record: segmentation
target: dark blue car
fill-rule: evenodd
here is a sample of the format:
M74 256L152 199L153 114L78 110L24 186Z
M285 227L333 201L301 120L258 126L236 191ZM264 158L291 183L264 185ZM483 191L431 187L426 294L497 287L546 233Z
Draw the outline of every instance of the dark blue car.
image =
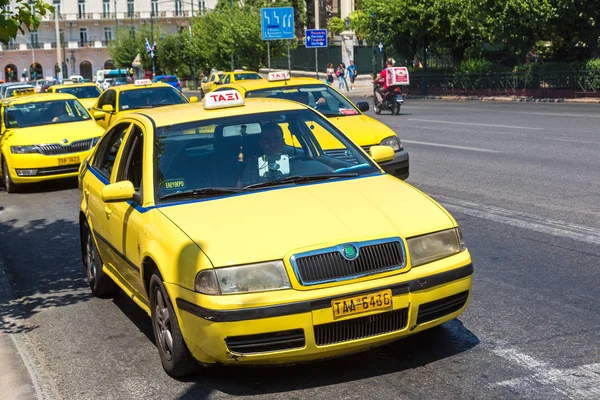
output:
M181 85L178 78L176 76L170 75L157 75L153 80L153 82L163 82L168 84L172 86L176 89L180 91L181 91Z

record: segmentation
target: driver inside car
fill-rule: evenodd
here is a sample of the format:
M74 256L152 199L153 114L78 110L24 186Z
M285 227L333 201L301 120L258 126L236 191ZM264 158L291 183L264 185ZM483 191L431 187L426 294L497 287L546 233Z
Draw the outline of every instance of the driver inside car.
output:
M240 180L237 186L241 187L269 180L277 179L283 175L280 162L287 161L287 171L289 174L289 158L283 153L284 139L283 131L279 125L272 122L261 124L261 130L259 144L263 152L262 155L250 157L246 164ZM261 174L261 170L267 173Z

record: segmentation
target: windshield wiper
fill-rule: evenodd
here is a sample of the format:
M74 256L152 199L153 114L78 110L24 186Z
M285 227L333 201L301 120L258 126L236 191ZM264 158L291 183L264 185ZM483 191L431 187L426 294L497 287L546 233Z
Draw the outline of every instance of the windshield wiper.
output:
M235 188L218 188L208 187L206 188L188 190L180 192L167 194L161 197L160 196L160 200L172 199L177 198L199 197L203 197L220 196L237 193L241 191L241 189Z
M304 183L334 179L352 177L360 176L358 173L342 173L340 174L328 174L301 176L290 176L280 179L248 185L242 189L255 189L282 185L300 183Z

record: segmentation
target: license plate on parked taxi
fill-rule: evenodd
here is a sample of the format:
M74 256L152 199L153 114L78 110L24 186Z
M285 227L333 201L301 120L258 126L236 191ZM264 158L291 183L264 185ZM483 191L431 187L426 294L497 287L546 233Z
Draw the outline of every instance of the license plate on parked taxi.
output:
M69 156L71 157L66 157L58 158L58 165L62 165L75 164L80 162L80 157L78 156Z
M390 309L393 307L392 298L392 293L391 288L377 292L366 294L345 298L336 299L332 300L332 306L334 319L350 315L367 312L375 310Z

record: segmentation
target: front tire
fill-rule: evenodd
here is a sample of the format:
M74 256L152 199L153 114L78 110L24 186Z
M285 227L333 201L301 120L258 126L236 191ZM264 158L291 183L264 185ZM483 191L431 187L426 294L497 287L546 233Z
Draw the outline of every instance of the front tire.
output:
M84 228L81 231L81 240L83 252L83 258L86 274L91 291L96 297L103 298L109 298L117 294L119 288L116 284L102 269L103 263L99 254L89 226L86 224Z
M380 106L378 106L375 102L374 104L374 111L377 115L381 114L381 110Z
M2 180L7 193L15 193L18 189L19 185L15 184L12 180L10 176L9 169L6 161L4 157L2 157Z
M151 315L152 323L156 344L163 367L166 373L172 377L177 378L182 378L190 375L195 372L199 365L191 354L183 338L177 318L161 278L156 272L151 277L149 286Z

